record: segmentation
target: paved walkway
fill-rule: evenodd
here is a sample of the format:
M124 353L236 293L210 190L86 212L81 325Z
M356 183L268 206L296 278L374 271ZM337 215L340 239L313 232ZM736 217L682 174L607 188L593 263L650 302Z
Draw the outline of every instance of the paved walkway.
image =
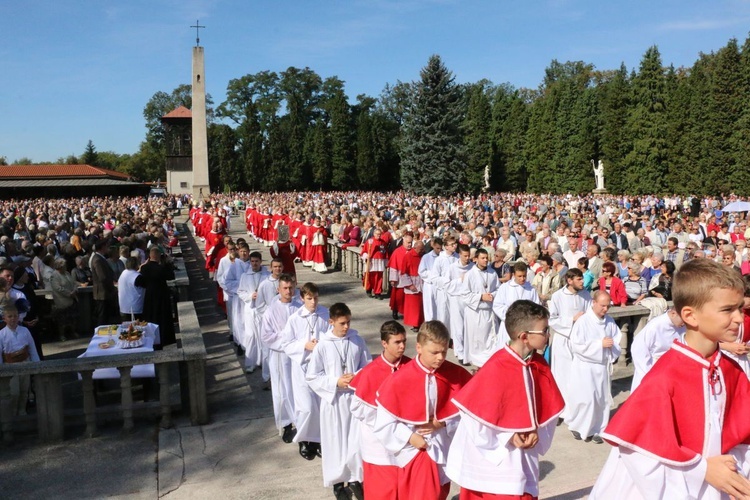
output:
M224 499L330 499L331 492L323 487L320 460L309 462L298 456L296 444L283 444L273 423L270 391L264 391L259 369L252 376L244 373L242 363L229 342L226 322L216 309L214 287L202 266L201 251L191 239L185 249L184 256L191 282L190 295L195 303L208 351L207 378L211 424L193 428L186 417L177 418L173 429L159 431L155 422L138 420L135 434L124 436L119 435L119 424L102 428L102 435L94 439L82 439L82 429L70 429L66 442L50 446L36 444L33 438L22 439L11 448L0 448L0 478L4 498L50 497L63 498L99 498L106 496L137 498L201 499L220 496ZM559 427L551 451L541 461L541 497L560 499L583 498L588 493L610 450L609 446L575 441L565 427ZM353 311L352 326L365 338L374 356L379 352L379 325L390 317L388 303L367 298L357 281L340 272L317 274L298 264L298 282L314 281L321 287L321 304L328 305L338 301L346 302ZM620 403L628 393L621 389L629 386L630 370L618 367L615 374L615 401ZM414 354L414 336L409 338L407 354ZM251 242L251 248L268 253L264 247ZM234 230L234 238L243 236L243 232Z

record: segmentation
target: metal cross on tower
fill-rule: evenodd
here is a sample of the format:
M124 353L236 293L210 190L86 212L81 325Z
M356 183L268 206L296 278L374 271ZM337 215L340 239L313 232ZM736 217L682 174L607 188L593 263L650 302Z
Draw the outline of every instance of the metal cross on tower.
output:
M198 20L196 20L196 25L190 26L191 28L195 28L196 30L196 46L200 46L199 29L204 28L205 30L205 26L200 25Z

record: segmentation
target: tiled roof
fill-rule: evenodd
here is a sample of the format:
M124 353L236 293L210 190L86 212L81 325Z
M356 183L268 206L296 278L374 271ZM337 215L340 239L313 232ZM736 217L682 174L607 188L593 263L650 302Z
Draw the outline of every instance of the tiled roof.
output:
M124 173L88 165L11 165L9 166L0 166L0 179L22 179L45 178L69 178L73 177L82 178L93 178L112 177L126 180L130 176Z
M165 115L161 118L191 118L192 115L190 110L183 106L180 106Z

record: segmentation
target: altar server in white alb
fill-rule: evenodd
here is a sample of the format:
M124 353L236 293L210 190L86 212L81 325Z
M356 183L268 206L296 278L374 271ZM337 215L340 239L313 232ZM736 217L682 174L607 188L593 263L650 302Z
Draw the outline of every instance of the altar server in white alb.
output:
M435 262L442 250L442 240L436 236L430 242L432 250L424 255L421 259L418 271L422 281L422 290L424 321L430 321L436 319L437 297L437 290L434 281L435 277L434 272Z
M600 435L608 423L612 403L611 388L611 367L620 355L621 330L607 313L611 303L611 296L606 292L601 290L594 293L592 304L588 311L576 321L571 332L571 348L574 355L569 382L569 409L566 413L566 422L575 439L592 440L599 445L603 442Z
M234 259L228 270L222 287L227 294L228 314L231 310L231 320L230 322L233 343L241 348L244 335L244 302L238 297L237 293L242 275L250 269L250 253L249 246L245 243L238 243L237 248L238 258Z
M258 307L258 291L261 283L269 277L270 273L261 267L262 259L260 252L251 252L250 257L250 268L240 278L237 294L240 300L244 303L243 310L243 321L244 331L241 344L245 352L245 371L252 374L256 368L262 364L262 345L260 341L260 329L261 317Z
M493 301L492 308L499 321L497 332L489 337L485 350L477 356L477 360L473 361L474 364L481 367L492 355L506 345L510 339L506 330L504 323L505 318L508 308L515 302L519 300L528 300L541 305L541 302L536 291L527 280L528 266L523 262L516 262L513 267L513 275L509 281L499 286L495 294Z
M581 270L577 269L569 269L565 275L566 286L553 294L548 304L550 315L549 325L554 335L551 346L551 367L553 375L566 403L569 399L569 383L571 368L573 360L573 354L570 342L570 336L574 323L591 307L591 297L588 291L583 289L583 276ZM565 418L565 410L561 418Z
M271 386L275 423L281 433L284 442L291 443L296 432L294 425L294 403L291 360L282 347L281 334L289 317L302 305L300 299L294 296L295 282L293 275L283 273L278 280L278 294L268 307L263 316L261 332L261 341L269 350L268 364L271 380Z
M260 284L258 288L258 294L255 302L258 318L259 329L258 327L259 336L262 336L262 331L263 317L270 304L276 300L278 293L279 278L283 271L283 262L278 258L274 258L270 264L270 275L264 280ZM269 349L265 343L261 340L260 344L261 348L262 378L264 382L270 381L270 370L268 365Z
M456 251L458 243L454 235L447 235L443 241L443 250L441 254L435 258L432 275L433 277L432 282L435 288L436 304L435 319L440 321L445 325L449 325L449 312L448 299L446 289L448 283L447 270L454 262L458 261L458 255Z
M226 310L227 320L230 332L232 331L232 308L233 304L229 302L229 295L225 289L226 283L226 278L229 270L237 257L237 251L236 244L231 241L226 244L227 254L219 260L214 277L220 288L220 293L222 293L224 302L226 306Z
M27 362L39 362L40 360L34 341L29 330L25 327L19 325L20 317L17 309L13 304L4 306L2 317L6 325L0 332L0 364L9 364ZM30 375L14 375L10 381L11 409L15 415L26 415L27 398L30 387Z
M355 391L348 386L355 374L366 366L371 358L364 341L355 330L350 329L351 311L344 303L335 303L329 309L329 328L321 338L311 355L306 377L309 385L320 398L321 447L325 450L322 459L323 479L325 487L333 487L334 494L337 499L350 499L346 486L359 498L363 498L361 481L363 477L362 460L359 444L359 421L352 416L351 406Z
M447 324L453 343L454 352L457 358L462 362L465 358L464 310L466 308L465 297L466 290L464 284L464 279L467 274L474 266L470 259L470 249L468 245L460 244L458 248L459 259L448 267L445 272L444 277L448 279L444 281L444 289L447 297L449 313L449 324Z
M488 267L489 261L488 251L480 247L475 254L476 264L466 275L464 281L465 294L464 299L466 306L464 310L464 329L466 341L464 348L464 357L458 361L465 365L481 361L479 357L486 348L488 340L495 332L497 328L497 318L492 309L492 305L498 289L498 281L497 274Z
M674 341L682 342L685 331L685 325L679 315L674 309L670 309L647 323L634 339L631 348L632 358L634 366L634 373L631 388L631 393L639 386L643 378L663 354L670 350Z
M384 447L377 438L374 431L377 414L377 392L384 381L412 359L403 355L406 345L406 330L398 321L389 320L380 327L382 354L355 375L349 387L355 391L352 403L352 415L360 421L360 446L363 469L363 487L365 497L374 499L383 498L394 498L397 494L399 466L395 456Z
M318 305L319 297L319 288L313 283L305 283L300 290L300 295L303 305L289 317L282 333L282 347L291 360L295 416L294 422L297 432L293 441L298 443L300 455L307 460L312 460L317 456L322 456L320 449L320 424L319 397L309 386L305 376L311 355L323 335L328 331L329 309Z

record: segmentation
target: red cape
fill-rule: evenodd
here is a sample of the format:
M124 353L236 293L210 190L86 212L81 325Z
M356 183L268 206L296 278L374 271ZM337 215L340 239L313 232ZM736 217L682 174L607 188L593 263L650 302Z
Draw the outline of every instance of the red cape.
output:
M511 432L526 432L535 430L555 419L561 414L564 407L564 401L553 377L549 366L541 355L534 352L529 360L525 361L506 346L493 355L453 400L454 404L477 420L500 431ZM526 378L531 377L531 388Z
M415 425L425 424L430 420L427 390L428 377L434 376L437 383L437 406L435 414L438 420L443 421L458 414L458 409L451 401L453 397L471 378L471 374L463 368L448 361L444 362L435 372L431 372L420 363L418 357L396 372L383 383L377 393L377 402L392 415L403 422Z
M356 374L349 384L349 388L355 391L355 396L369 406L376 408L376 403L377 391L385 380L392 374L397 371L411 361L411 357L403 356L397 365L393 365L387 362L382 355L375 359Z
M726 400L722 433L722 454L726 453L738 444L750 444L750 381L738 365L731 359L722 355L719 349L707 360L688 346L674 342L671 349L664 354L644 378L640 386L631 395L614 416L602 435L610 444L627 448L646 455L669 465L682 466L697 463L701 458L707 431L704 408L709 408L704 399L705 390L711 390L708 372L718 370L721 376L714 387L725 392Z

